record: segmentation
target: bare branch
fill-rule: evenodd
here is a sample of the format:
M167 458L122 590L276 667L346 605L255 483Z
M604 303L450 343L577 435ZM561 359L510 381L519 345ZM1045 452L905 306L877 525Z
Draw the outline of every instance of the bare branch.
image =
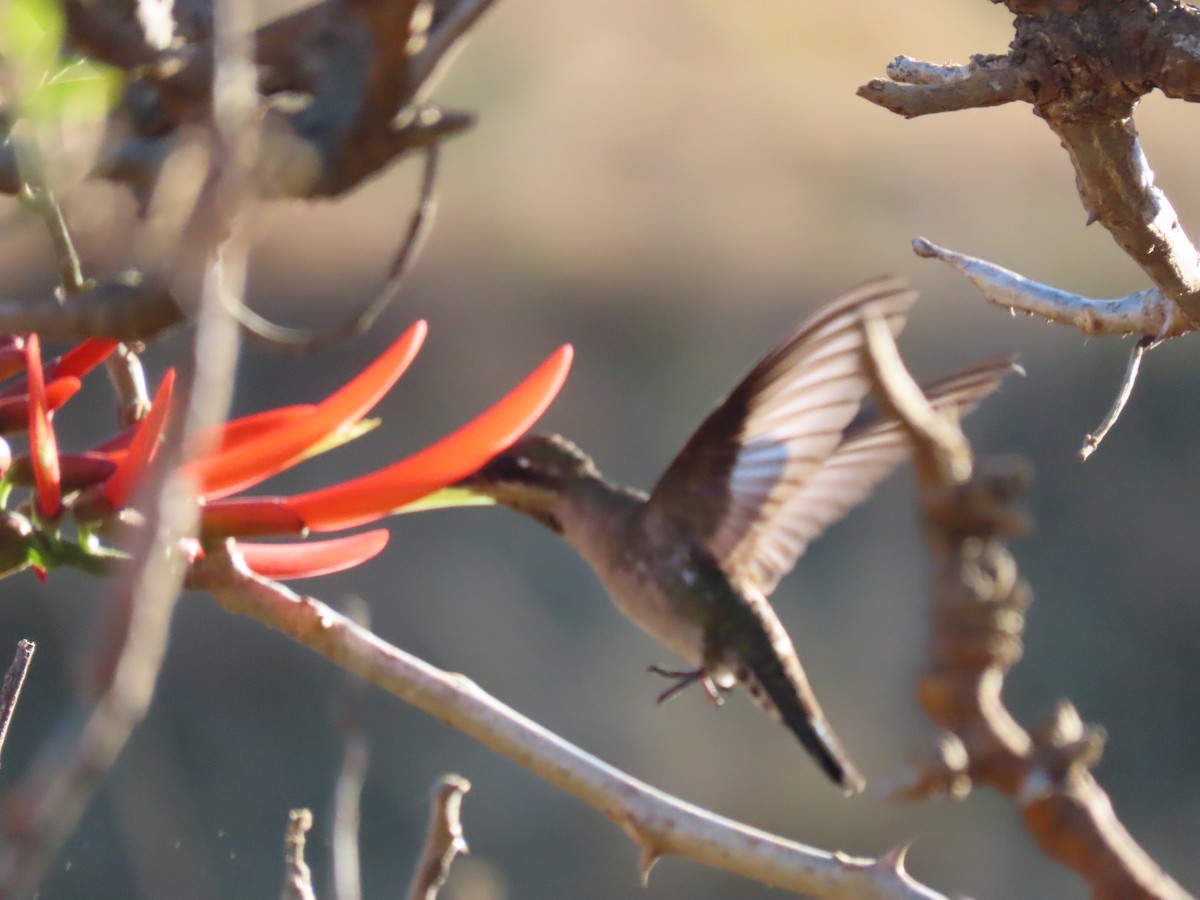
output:
M1119 417L1132 393L1140 366L1141 360L1145 351L1153 348L1157 342L1151 338L1143 337L1135 345L1131 352L1125 374L1117 397L1104 419L1094 432L1086 435L1083 446L1078 454L1080 461L1086 461L1099 445Z
M16 652L0 687L0 754L2 754L7 735L33 655L36 649L36 643L23 639L18 642Z
M250 573L232 545L225 554L213 551L190 571L189 586L212 593L227 610L255 618L464 733L600 810L624 829L640 847L644 873L663 855L677 854L769 884L818 897L899 898L933 898L942 896L912 879L904 869L902 852L871 860L826 852L779 838L697 808L665 794L610 767L496 700L462 675L444 672L390 645L312 597L300 595Z
M48 182L37 150L22 142L15 142L15 157L18 163L22 185L22 197L42 220L53 245L56 262L58 268L61 294L60 300L77 295L85 289L86 285L77 251L60 206Z
M1024 614L1031 598L1004 541L1025 527L1018 505L1029 476L1016 463L961 467L970 457L969 445L956 424L938 419L904 369L887 327L866 329L873 379L882 403L898 415L911 436L926 528L935 561L930 659L919 686L919 698L931 720L957 736L967 754L966 775L975 783L987 784L1010 797L1022 813L1026 826L1046 855L1071 868L1091 885L1093 897L1109 900L1120 898L1188 898L1187 893L1157 866L1118 822L1110 800L1089 772L1099 758L1102 739L1098 731L1085 728L1069 704L1060 704L1049 724L1031 735L1011 717L1001 698L1004 677L1020 656Z
M1014 39L1008 56L973 57L969 66L939 66L901 58L887 69L892 82L872 81L857 92L866 99L907 117L1019 100L1028 101L1059 138L1074 165L1079 195L1090 221L1101 222L1120 246L1143 270L1166 301L1178 306L1178 317L1188 320L1179 333L1200 324L1200 253L1187 236L1168 199L1154 184L1154 176L1139 143L1132 113L1139 98L1157 87L1171 96L1200 100L1200 10L1186 4L1153 0L1100 0L1085 4L1030 3L1025 0L1010 0L1005 4L1016 14Z
M136 275L101 282L80 295L67 307L49 299L36 302L0 299L0 331L5 333L38 332L45 340L76 340L93 336L135 341L154 337L166 329L184 321L183 313L164 284L157 280L143 280Z
M1062 141L1075 168L1077 189L1089 220L1099 222L1110 232L1122 250L1141 266L1156 287L1174 299L1193 324L1200 320L1200 254L1189 239L1170 202L1154 182L1154 174L1142 150L1132 117L1119 117L1055 115L1048 110L1040 113Z
M57 262L60 284L58 301L75 300L97 286L94 281L85 279L77 249L61 207L48 181L37 149L17 142L14 159L19 160L23 185L22 196L42 219L49 234ZM140 420L147 412L150 404L140 361L132 349L123 344L106 361L107 372L118 396L120 421L128 425Z
M424 846L409 889L408 900L435 900L449 873L450 868L456 856L468 852L460 819L460 810L463 797L470 789L470 782L456 774L443 775L433 789L431 813Z
M1018 311L1043 317L1048 321L1071 325L1089 336L1142 334L1162 339L1178 336L1192 330L1192 324L1178 313L1178 308L1157 289L1153 288L1112 300L1089 299L1032 280L990 262L943 248L923 238L913 240L913 249L918 256L941 260L964 275L981 291L988 302L1014 313Z
M859 96L907 118L965 109L992 106L1022 100L1031 100L1032 96L1021 80L1019 72L1006 57L975 55L967 65L937 65L899 56L886 68L890 81L875 79L860 87L857 92Z

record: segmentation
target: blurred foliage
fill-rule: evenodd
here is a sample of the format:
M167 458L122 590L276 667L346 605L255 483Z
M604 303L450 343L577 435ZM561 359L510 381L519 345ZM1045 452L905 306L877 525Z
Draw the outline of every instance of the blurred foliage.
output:
M61 5L53 0L6 0L0 7L0 54L4 67L3 89L9 116L13 119L28 119L39 132L51 127L95 120L103 116L117 96L122 77L120 70L77 57L60 58L59 48L62 44L65 26L65 16Z

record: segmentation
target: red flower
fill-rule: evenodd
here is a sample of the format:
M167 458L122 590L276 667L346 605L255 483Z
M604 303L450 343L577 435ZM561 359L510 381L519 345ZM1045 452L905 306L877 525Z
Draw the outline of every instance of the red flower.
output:
M62 510L61 495L61 483L56 439L51 425L41 362L39 341L36 334L31 334L24 344L28 385L28 427L33 458L36 489L35 508L40 517L49 521L56 519Z
M426 335L425 322L418 322L355 378L319 404L278 408L228 422L205 436L212 449L182 467L182 474L193 481L201 508L201 539L183 548L191 560L202 556L204 543L218 539L269 534L302 536L311 531L335 531L373 522L471 473L522 435L545 410L563 384L571 362L572 348L562 346L501 400L472 421L422 451L381 470L336 485L290 497L230 497L358 434L364 418L413 361ZM169 416L175 372L165 374L147 417L139 424L87 453L59 457L54 448L35 336L26 343L32 466L17 459L9 477L15 482L26 476L29 467L36 482L39 513L51 519L62 507L60 490L66 482L70 510L85 526L126 508L153 458ZM328 541L272 545L238 544L252 570L269 577L291 578L328 573L360 564L380 552L387 543L387 531L378 530ZM95 341L65 355L56 365L57 382L78 378L113 350Z

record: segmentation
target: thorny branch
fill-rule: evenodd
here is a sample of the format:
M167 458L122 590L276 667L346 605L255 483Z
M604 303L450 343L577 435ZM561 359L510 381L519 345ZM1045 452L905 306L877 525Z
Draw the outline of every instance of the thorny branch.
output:
M298 595L282 586L257 577L244 566L231 541L229 554L213 552L190 571L188 586L211 593L226 610L254 617L274 630L287 635L374 684L430 714L600 810L624 829L640 848L643 877L661 856L677 854L769 884L816 897L894 898L935 898L943 896L915 881L904 869L904 846L876 859L857 858L807 847L728 820L667 795L612 768L496 700L464 676L441 671L383 641L313 597Z
M1004 677L1020 656L1024 616L1031 597L1004 542L1027 529L1018 505L1028 482L1027 468L1017 461L975 463L968 443L958 426L937 416L915 387L883 322L866 322L871 371L879 401L903 422L914 443L914 459L928 540L934 557L930 659L918 689L920 701L932 721L952 734L962 753L931 755L930 763L951 762L955 768L915 773L912 782L934 789L957 782L960 796L971 783L988 785L1012 798L1043 854L1071 868L1090 885L1096 900L1183 899L1189 895L1154 863L1117 820L1111 801L1090 773L1103 751L1103 731L1084 725L1072 706L1064 700L1041 727L1030 733L1007 712L1001 697ZM902 792L911 798L919 793L910 787Z

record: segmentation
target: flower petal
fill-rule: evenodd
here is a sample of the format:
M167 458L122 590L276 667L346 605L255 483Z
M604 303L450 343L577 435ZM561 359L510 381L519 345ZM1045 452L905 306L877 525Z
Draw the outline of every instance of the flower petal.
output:
M24 341L17 336L7 335L0 339L0 380L5 380L23 372L25 367ZM20 394L25 392L24 383L22 379Z
M195 479L201 496L216 498L229 495L258 483L298 462L309 449L343 428L358 421L383 397L412 361L423 342L427 329L425 321L418 321L374 362L338 391L321 403L311 415L295 420L287 427L281 427L263 433L257 438L195 460L183 469L185 474Z
M302 534L307 530L302 518L288 506L286 498L271 497L225 499L202 503L200 513L200 531L206 540L230 536L250 536Z
M388 545L389 533L385 528L324 541L301 542L289 544L257 544L238 541L237 547L251 571L273 580L289 580L331 574L355 567L377 556Z
M521 436L542 414L560 390L569 370L573 351L568 344L554 353L504 398L475 419L429 447L388 467L341 484L289 498L285 502L313 531L329 531L347 528L373 521L435 490L453 483L474 471Z
M0 434L6 434L26 431L29 424L29 394L23 393L19 395L0 398ZM76 377L62 377L54 380L44 386L45 407L48 413L58 409L80 390L82 382Z
M126 455L121 459L112 475L104 484L102 491L104 497L115 511L126 507L131 499L138 480L155 454L167 419L175 376L175 369L169 369L164 376L147 415L138 425L137 431Z
M70 493L84 489L103 482L110 478L116 467L116 462L107 455L86 452L81 454L60 454L59 461L61 487L64 493ZM34 483L34 468L31 456L24 454L12 460L11 467L4 473L12 484L27 486Z
M40 344L36 334L29 334L25 344L26 367L29 390L28 414L30 447L33 458L36 489L35 506L39 515L46 520L54 520L61 512L62 508L57 446L46 403L46 393L40 354Z
M315 404L302 404L268 410L231 420L202 433L198 441L204 446L211 446L213 454L233 449L264 434L287 426L312 415L317 408Z
M107 359L119 347L119 341L93 337L85 340L64 354L56 361L47 365L47 374L56 378L70 376L82 378Z
M43 363L43 381L48 382L62 378L72 378L81 379L112 354L119 345L118 341L96 338L89 338L56 359ZM22 378L0 390L0 397L6 398L23 395L28 392L28 378ZM5 363L6 355L10 350L0 347L0 380L14 373L7 372Z

